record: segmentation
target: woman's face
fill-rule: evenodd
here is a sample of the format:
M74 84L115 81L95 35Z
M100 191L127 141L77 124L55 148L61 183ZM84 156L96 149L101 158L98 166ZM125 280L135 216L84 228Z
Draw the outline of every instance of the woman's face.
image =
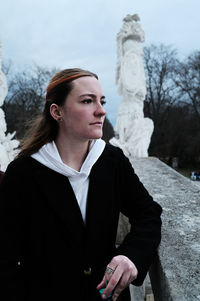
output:
M97 139L102 137L102 129L105 116L106 112L103 106L105 103L105 98L102 92L101 86L98 80L94 77L89 76L85 76L77 79L73 81L73 88L66 98L64 105L60 108L60 112L62 120L59 124L59 133L72 140L77 139L83 141L91 139Z

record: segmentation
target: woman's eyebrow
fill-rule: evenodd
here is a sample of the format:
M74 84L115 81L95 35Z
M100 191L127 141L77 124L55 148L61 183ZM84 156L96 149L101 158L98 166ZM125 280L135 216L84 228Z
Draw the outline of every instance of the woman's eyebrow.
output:
M96 99L97 98L95 94L89 93L84 94L80 95L80 97L90 96L91 97ZM102 95L101 99L105 99L107 97L103 96Z

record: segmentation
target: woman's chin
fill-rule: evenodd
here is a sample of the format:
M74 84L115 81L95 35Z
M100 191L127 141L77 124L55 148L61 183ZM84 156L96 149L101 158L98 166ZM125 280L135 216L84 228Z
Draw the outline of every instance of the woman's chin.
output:
M101 131L97 132L99 133L94 133L92 134L90 139L98 139L102 138L103 134L103 132Z

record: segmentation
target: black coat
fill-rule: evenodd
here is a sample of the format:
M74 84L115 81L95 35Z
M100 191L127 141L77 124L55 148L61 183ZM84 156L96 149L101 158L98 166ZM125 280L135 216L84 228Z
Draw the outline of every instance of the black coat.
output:
M74 295L73 301L93 301L101 299L96 287L102 279L106 266L113 256L120 254L129 257L137 267L139 274L133 284L138 285L142 284L152 261L160 241L161 219L160 221L161 208L148 193L135 174L131 165L120 149L107 144L105 149L100 157L91 170L86 215L86 224L84 224L78 204L68 178L46 167L30 157L14 160L8 167L3 179L0 190L0 300L27 300L71 300L68 296ZM117 249L115 245L119 213L121 212L128 217L132 227L121 246ZM129 300L129 293L127 289L121 296L121 300ZM91 275L84 275L87 271L91 269ZM5 292L6 297L2 297Z

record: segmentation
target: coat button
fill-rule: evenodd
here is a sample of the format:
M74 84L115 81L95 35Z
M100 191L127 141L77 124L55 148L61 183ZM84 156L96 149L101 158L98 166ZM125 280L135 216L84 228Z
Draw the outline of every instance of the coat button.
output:
M92 270L90 266L88 269L84 269L84 274L88 276L92 274Z

